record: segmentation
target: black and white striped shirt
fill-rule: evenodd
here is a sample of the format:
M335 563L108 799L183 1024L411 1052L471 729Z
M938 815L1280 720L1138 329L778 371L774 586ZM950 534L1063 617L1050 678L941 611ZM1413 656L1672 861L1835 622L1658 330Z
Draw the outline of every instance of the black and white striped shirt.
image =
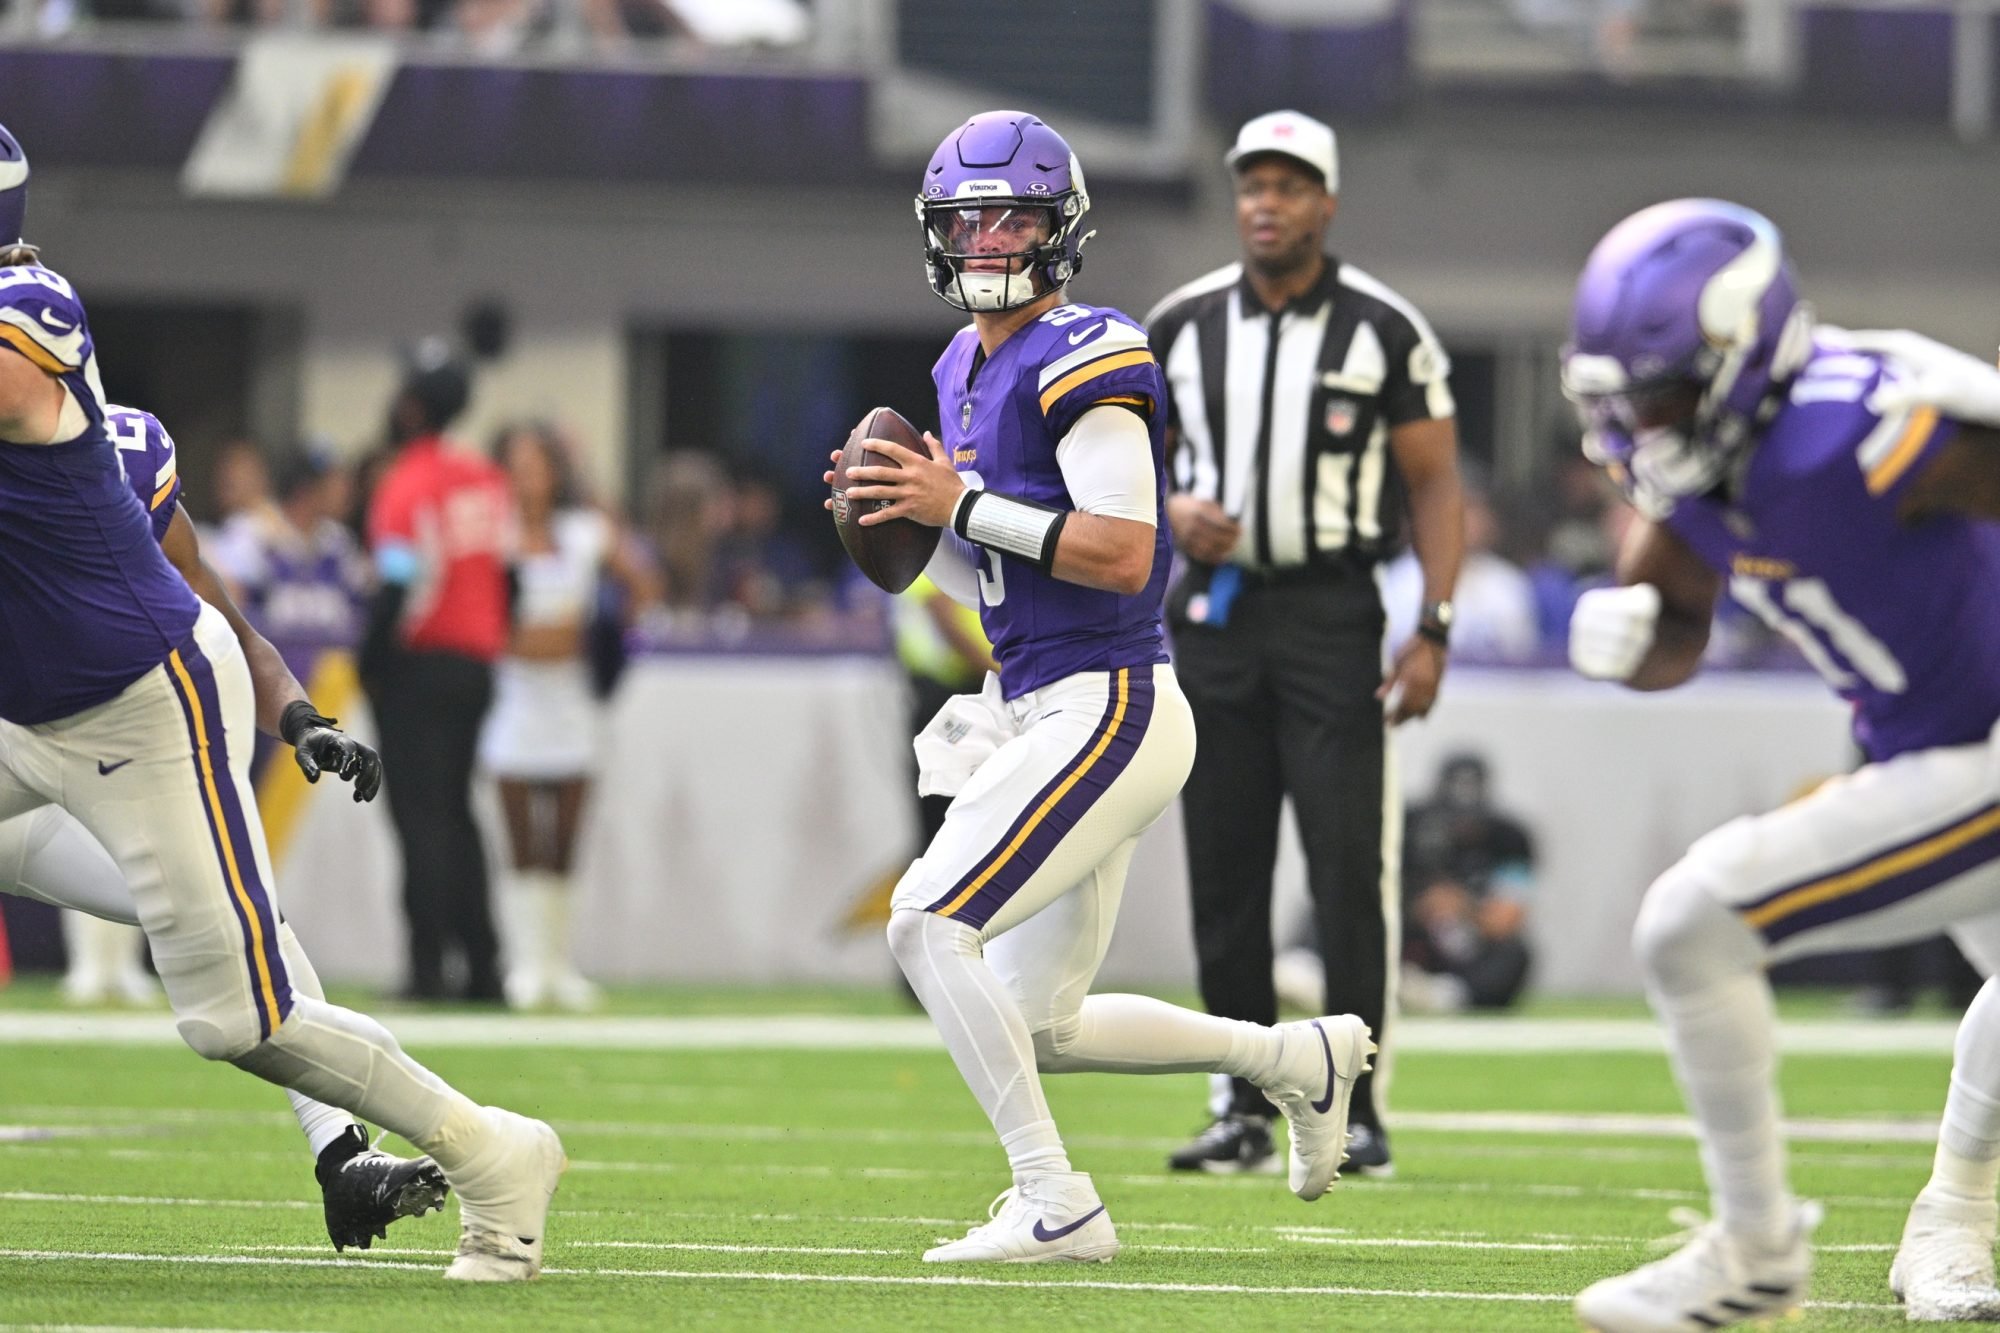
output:
M1171 421L1178 434L1171 470L1175 488L1216 502L1244 528L1234 561L1256 568L1299 566L1354 555L1370 561L1384 555L1397 538L1403 500L1387 442L1391 428L1416 420L1454 416L1448 357L1423 316L1397 293L1359 269L1330 257L1316 286L1275 313L1263 307L1238 262L1200 278L1169 294L1143 321L1169 384Z

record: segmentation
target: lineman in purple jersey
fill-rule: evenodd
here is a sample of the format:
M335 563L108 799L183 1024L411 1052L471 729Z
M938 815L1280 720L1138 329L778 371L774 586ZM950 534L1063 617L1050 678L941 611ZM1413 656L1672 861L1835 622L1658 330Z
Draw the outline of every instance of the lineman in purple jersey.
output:
M267 850L246 770L256 711L251 658L222 610L200 600L157 542L149 513L161 486L136 500L112 437L83 306L66 280L36 263L36 250L20 241L29 169L17 142L0 128L0 661L0 821L59 804L110 854L132 899L184 1040L199 1053L390 1128L432 1155L461 1201L461 1242L449 1278L516 1282L539 1272L545 1212L564 1163L559 1141L546 1125L468 1101L406 1055L387 1031L367 1017L326 1003L276 901ZM301 699L286 707L280 726L305 759L349 766L354 749Z
M1350 1015L1268 1027L1195 1013L1140 996L1086 996L1107 944L1135 842L1179 791L1193 758L1193 723L1162 646L1161 607L1170 548L1162 515L1164 383L1139 326L1115 310L1065 303L1064 286L1079 266L1088 193L1069 145L1034 116L1001 110L977 116L948 136L930 162L917 202L932 288L972 318L935 367L944 440L927 434L928 456L872 440L902 466L854 469L850 497L892 501L863 523L902 517L951 529L929 571L937 584L980 612L1001 668L981 696L954 699L917 742L924 789L955 796L942 829L898 884L888 933L891 948L1005 1147L1014 1180L984 1225L923 1255L928 1262L1108 1261L1119 1242L1089 1176L1072 1170L1040 1085L1038 1071L1227 1072L1263 1086L1292 1122L1294 1191L1316 1199L1338 1173L1353 1082L1373 1048L1366 1026Z
M1681 200L1644 210L1615 227L1594 249L1580 280L1563 385L1582 410L1588 452L1605 464L1641 511L1618 562L1621 586L1585 593L1572 620L1570 659L1582 674L1648 691L1676 686L1697 670L1723 588L1793 641L1853 710L1866 765L1779 810L1734 821L1701 839L1647 891L1633 942L1698 1131L1717 1217L1673 1256L1590 1286L1575 1303L1585 1324L1611 1333L1712 1328L1795 1307L1806 1295L1818 1208L1789 1194L1774 1084L1775 1040L1766 966L1808 953L1889 945L1950 929L1990 974L2000 951L2000 531L1986 521L2000 515L2000 372L1912 333L1854 334L1819 325L1797 294L1778 232L1765 217L1717 200ZM2000 1319L1993 1258L2000 1165L2000 991L1989 981L1963 1018L1932 1178L1914 1202L1888 1281L1914 1319Z
M269 643L247 624L200 550L194 527L179 502L182 487L174 441L157 418L146 412L108 405L104 421L129 488L150 514L153 535L188 586L227 618L250 665L258 712L274 729L295 703L313 711L302 688ZM339 1250L351 1244L366 1249L394 1220L442 1207L445 1179L429 1158L406 1160L370 1149L367 1130L348 1113L297 1092L287 1093L315 1159L330 1239ZM138 927L138 906L119 866L77 819L61 806L51 804L0 822L0 889L72 909L65 921ZM380 785L381 763L373 750L330 726L309 727L294 754L310 781L316 781L322 768L352 782L356 801L372 799ZM306 958L294 949L287 958L295 986L318 988ZM89 929L67 932L72 950L93 944ZM123 930L112 938L119 949L127 947ZM289 927L280 920L280 936L289 939Z

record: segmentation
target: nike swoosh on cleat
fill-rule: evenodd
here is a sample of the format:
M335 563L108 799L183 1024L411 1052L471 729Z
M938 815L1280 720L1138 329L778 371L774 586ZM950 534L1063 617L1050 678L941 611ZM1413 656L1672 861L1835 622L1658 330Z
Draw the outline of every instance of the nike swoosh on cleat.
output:
M97 766L100 775L108 775L130 763L132 759L128 758L106 766L103 761L98 761Z
M1076 1231L1105 1210L1105 1206L1101 1204L1098 1207L1077 1220L1052 1231L1045 1228L1043 1219L1038 1218L1033 1227L1032 1234L1036 1240L1044 1242L1055 1241Z
M1313 1111L1323 1114L1329 1110L1333 1102L1336 1079L1336 1068L1330 1049L1330 1045L1319 1022L1315 1020L1312 1024L1322 1044L1326 1057L1328 1069L1326 1088L1322 1098L1311 1103Z

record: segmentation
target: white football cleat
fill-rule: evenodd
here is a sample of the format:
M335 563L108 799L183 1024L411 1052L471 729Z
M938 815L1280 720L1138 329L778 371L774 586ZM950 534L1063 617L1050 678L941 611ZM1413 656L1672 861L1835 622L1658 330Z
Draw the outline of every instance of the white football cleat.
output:
M1109 1262L1120 1248L1112 1223L1087 1174L1075 1172L1043 1174L1000 1194L989 1210L990 1221L970 1230L966 1236L925 1251L924 1263L976 1262L1025 1263L1058 1261Z
M1340 1164L1345 1160L1346 1130L1351 1096L1359 1074L1371 1068L1366 1059L1377 1051L1365 1022L1350 1014L1282 1024L1279 1029L1283 1039L1279 1073L1264 1091L1284 1115L1290 1126L1290 1187L1302 1200L1316 1200L1338 1177Z
M551 1200L568 1162L558 1136L548 1124L495 1107L479 1108L491 1140L468 1166L447 1173L447 1180L461 1205L461 1236L456 1257L444 1274L448 1279L487 1282L531 1281L541 1271L544 1229Z
M1994 1249L2000 1206L1993 1201L1958 1198L1927 1188L1916 1197L1888 1277L1893 1294L1906 1305L1907 1320L1914 1322L2000 1321L2000 1288L1996 1288Z
M1591 1285L1576 1298L1574 1310L1585 1327L1601 1333L1699 1333L1737 1323L1766 1319L1795 1311L1806 1297L1811 1268L1809 1237L1823 1216L1816 1202L1798 1203L1792 1239L1774 1249L1755 1249L1690 1210L1674 1210L1673 1219L1694 1228L1688 1242L1666 1258Z

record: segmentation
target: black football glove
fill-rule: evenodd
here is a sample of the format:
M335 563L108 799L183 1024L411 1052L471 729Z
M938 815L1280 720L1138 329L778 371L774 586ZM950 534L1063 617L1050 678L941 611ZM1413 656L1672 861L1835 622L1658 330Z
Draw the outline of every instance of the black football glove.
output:
M382 762L376 751L336 728L336 720L319 714L310 703L299 699L285 708L279 728L281 737L294 747L296 760L307 781L316 783L323 770L352 783L355 802L371 801L378 793L382 779Z

